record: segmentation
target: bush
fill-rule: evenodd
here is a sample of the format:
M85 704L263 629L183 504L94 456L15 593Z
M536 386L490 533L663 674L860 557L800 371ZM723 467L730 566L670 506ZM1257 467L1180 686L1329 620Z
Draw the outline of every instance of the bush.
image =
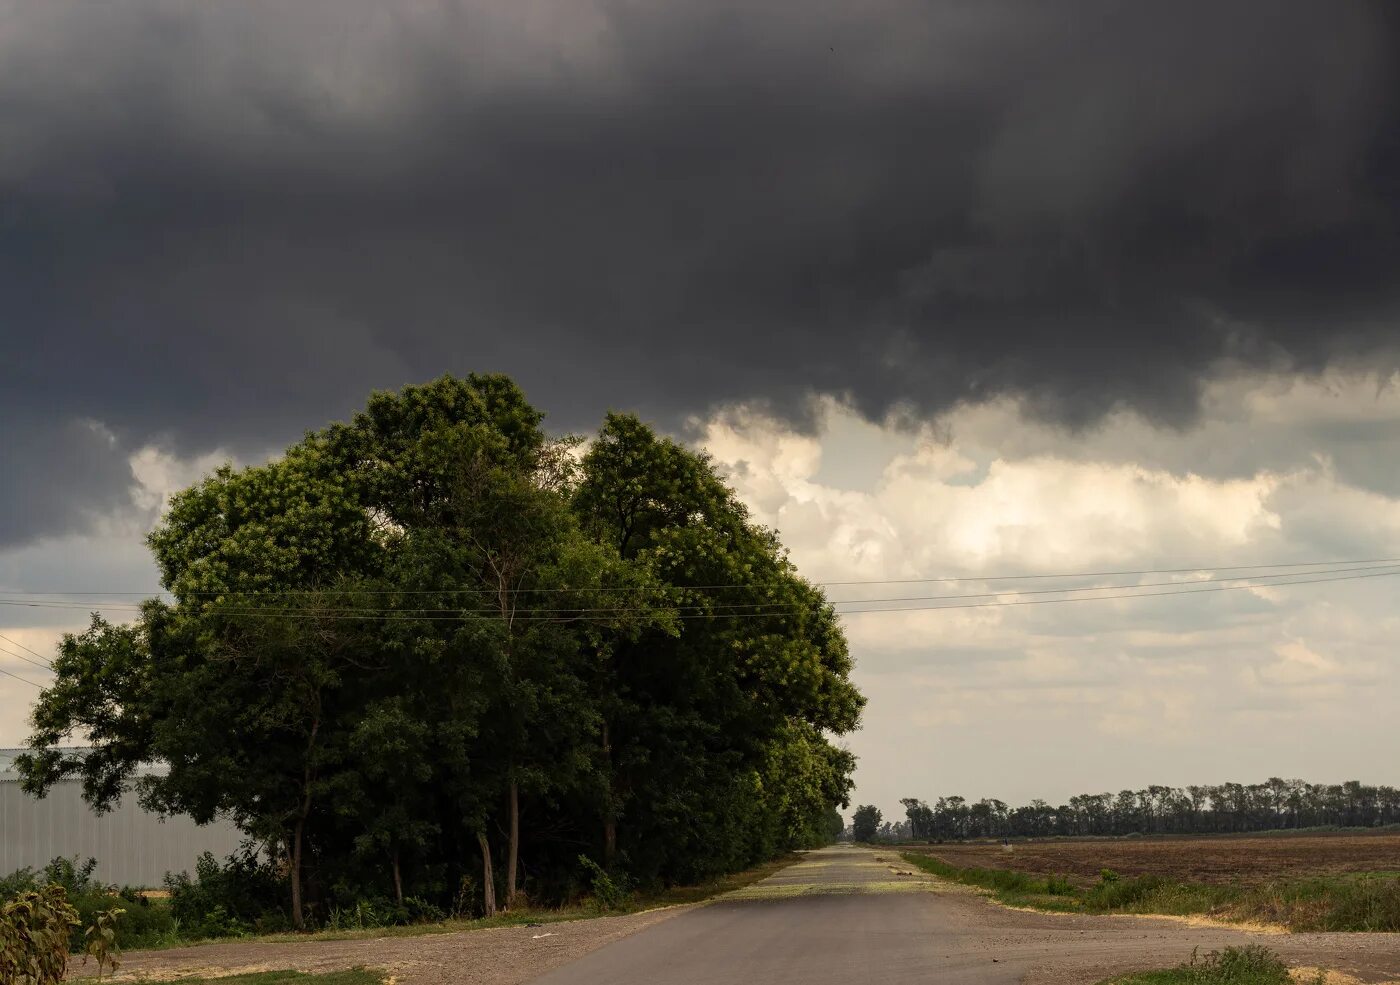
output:
M71 928L77 925L77 914L68 902L65 890L55 884L39 891L22 891L11 900L0 905L0 981L8 985L59 985L66 972Z
M187 873L167 874L165 884L170 894L170 909L184 936L192 937L228 937L253 932L272 932L287 929L289 921L281 906L284 895L284 880L271 864L264 862L250 846L245 845L241 850L228 856L222 865L210 852L203 853L197 861L193 880Z
M625 905L630 896L630 881L625 875L613 876L586 855L579 855L578 860L590 882L591 893L596 902L604 909L616 909Z
M163 904L154 905L140 892L130 887L118 889L104 885L95 878L96 860L58 857L52 860L40 871L24 868L0 879L0 899L53 886L63 889L67 903L75 912L79 923L70 933L69 948L72 953L81 952L85 945L84 928L94 925L98 914L121 905L126 912L115 928L115 944L124 950L157 943L173 934L174 922L169 907Z
M1126 879L1115 878L1111 880L1102 881L1088 891L1085 898L1088 905L1096 909L1115 910L1127 908L1141 903L1149 897L1169 885L1170 881L1162 877L1149 875Z
M76 953L85 949L84 929L95 924L99 914L118 907L126 911L115 925L115 942L118 948L125 950L155 944L169 938L174 932L175 922L169 905L161 902L154 905L145 896L129 888L117 892L104 886L71 898L81 926L73 928L69 949Z
M359 899L345 906L330 906L325 927L334 930L363 929L381 927L440 922L446 919L446 914L441 908L420 898L409 896L401 902L382 897L374 897Z
M1272 952L1258 944L1242 948L1230 947L1221 953L1213 951L1203 959L1199 959L1194 951L1190 962L1181 968L1189 975L1188 981L1202 985L1288 985L1292 980L1286 965Z

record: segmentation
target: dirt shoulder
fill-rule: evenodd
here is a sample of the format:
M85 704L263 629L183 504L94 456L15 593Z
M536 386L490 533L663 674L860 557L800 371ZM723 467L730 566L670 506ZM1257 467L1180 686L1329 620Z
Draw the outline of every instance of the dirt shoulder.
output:
M205 944L185 948L127 953L117 978L106 981L157 981L189 976L215 977L247 972L288 969L317 973L365 966L383 970L403 985L518 985L614 941L670 919L692 907L684 905L619 916L551 923L535 927L521 926L481 929L458 933L341 940L269 941L244 940ZM70 975L80 980L94 970L75 957Z

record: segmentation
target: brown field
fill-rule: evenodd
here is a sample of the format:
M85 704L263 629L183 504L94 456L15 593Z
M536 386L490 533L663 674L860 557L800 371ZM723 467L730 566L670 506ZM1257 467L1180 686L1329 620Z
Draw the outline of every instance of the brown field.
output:
M998 843L980 843L903 846L900 850L930 854L953 866L1010 869L1041 874L1062 874L1081 884L1095 881L1104 867L1126 877L1153 874L1186 881L1214 884L1256 884L1282 879L1355 872L1400 871L1400 832L1379 834L1317 834L1259 837L1160 837L1154 838L1053 840L1013 843L1009 849Z

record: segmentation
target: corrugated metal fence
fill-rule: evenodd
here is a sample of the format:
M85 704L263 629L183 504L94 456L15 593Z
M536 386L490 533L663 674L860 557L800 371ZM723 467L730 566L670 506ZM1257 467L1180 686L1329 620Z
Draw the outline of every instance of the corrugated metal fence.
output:
M55 857L97 858L96 877L106 884L159 887L166 872L193 871L196 858L206 850L221 858L237 848L243 836L227 821L199 827L186 817L172 817L164 820L141 809L134 794L126 796L120 805L105 815L95 814L81 798L81 785L76 781L59 782L42 801L23 792L15 774L2 768L9 764L0 760L0 876L25 867L40 868Z

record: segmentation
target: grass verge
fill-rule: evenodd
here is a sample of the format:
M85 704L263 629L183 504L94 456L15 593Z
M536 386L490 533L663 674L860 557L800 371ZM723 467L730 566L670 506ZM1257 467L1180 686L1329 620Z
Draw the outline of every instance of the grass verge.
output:
M1260 946L1252 945L1244 948L1228 948L1222 952L1212 952L1202 958L1194 952L1190 961L1176 968L1136 973L1107 980L1099 985L1297 985L1299 980L1290 975L1288 968L1275 954ZM1319 972L1312 982L1321 983L1326 981L1325 973Z
M1000 903L1055 912L1185 915L1203 915L1229 922L1275 924L1293 931L1400 931L1400 873L1356 873L1247 886L1221 886L1180 881L1149 875L1121 879L1106 871L1103 879L1089 886L1077 886L1064 876L1044 876L1012 870L955 867L931 855L904 852L901 857L913 866L946 879L988 890Z

